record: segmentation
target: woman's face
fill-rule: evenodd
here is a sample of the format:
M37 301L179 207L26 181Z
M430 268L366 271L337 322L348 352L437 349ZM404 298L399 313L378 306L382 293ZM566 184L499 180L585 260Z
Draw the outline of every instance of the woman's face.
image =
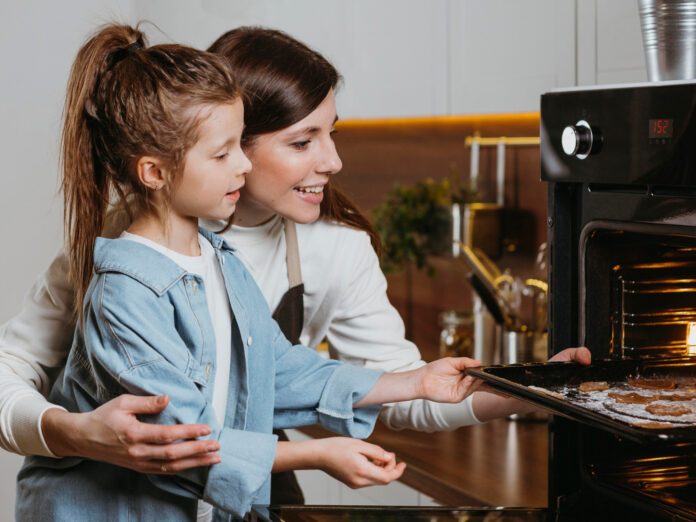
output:
M333 89L315 110L299 122L278 131L257 136L252 144L245 151L252 164L252 170L247 177L235 217L235 224L243 226L253 226L263 223L278 214L299 223L309 223L318 220L324 187L331 176L341 170L342 164L336 150L332 135L337 118Z

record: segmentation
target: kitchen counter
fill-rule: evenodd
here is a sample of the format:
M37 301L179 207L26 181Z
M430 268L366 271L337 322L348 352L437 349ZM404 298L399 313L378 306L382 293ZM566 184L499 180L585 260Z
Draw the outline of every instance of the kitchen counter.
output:
M541 421L511 421L504 418L483 424L463 428L450 432L426 433L409 430L393 431L378 423L373 434L368 440L396 453L398 460L407 462L407 467L400 481L445 505L472 506L547 507L547 495L548 423ZM306 434L316 438L334 435L317 425L299 429Z

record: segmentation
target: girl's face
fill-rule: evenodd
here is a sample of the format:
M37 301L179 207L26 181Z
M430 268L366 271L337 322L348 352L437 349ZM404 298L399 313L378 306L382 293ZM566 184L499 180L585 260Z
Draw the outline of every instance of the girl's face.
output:
M171 209L174 214L183 219L197 218L226 220L232 215L240 196L240 188L244 185L245 175L251 168L251 164L241 148L241 137L243 129L243 102L237 99L234 103L207 107L202 109L209 111L199 128L199 139L186 155L182 175L172 193Z
M299 223L309 223L318 220L324 187L331 176L341 170L342 165L333 141L334 125L337 119L333 89L315 110L299 122L278 131L257 136L246 152L253 166L252 171L247 178L235 218L235 224L243 226L253 226L263 223L278 214Z

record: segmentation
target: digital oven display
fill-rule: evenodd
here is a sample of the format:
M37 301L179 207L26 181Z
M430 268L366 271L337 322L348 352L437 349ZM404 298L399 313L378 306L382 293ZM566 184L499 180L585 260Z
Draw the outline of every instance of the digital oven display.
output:
M673 119L649 119L649 139L658 138L672 138L673 134Z

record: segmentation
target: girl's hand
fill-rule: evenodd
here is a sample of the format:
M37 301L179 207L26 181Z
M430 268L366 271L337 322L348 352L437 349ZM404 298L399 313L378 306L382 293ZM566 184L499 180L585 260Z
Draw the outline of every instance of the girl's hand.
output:
M421 372L420 381L420 396L426 399L439 402L455 403L460 402L482 385L480 380L470 376L466 376L465 371L467 367L476 367L481 365L481 361L463 357L453 358L449 357L434 361L417 370Z
M41 428L48 447L58 456L77 456L103 461L140 472L172 474L194 467L211 465L220 462L220 456L212 452L219 451L219 443L215 440L191 440L211 433L207 425L159 425L140 422L135 414L154 414L163 410L169 402L169 396L144 397L129 395L122 395L88 413L71 413L55 408L46 411L42 417Z
M332 437L312 441L318 445L319 463L319 468L331 476L354 489L370 486L388 484L402 475L406 466L404 462L396 463L395 455L382 449L378 446L361 440L343 437Z

